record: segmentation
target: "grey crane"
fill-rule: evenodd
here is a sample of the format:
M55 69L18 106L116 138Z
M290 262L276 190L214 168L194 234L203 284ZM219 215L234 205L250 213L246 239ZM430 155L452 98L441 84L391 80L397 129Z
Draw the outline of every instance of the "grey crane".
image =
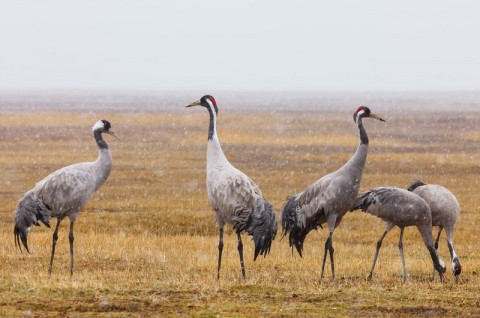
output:
M462 269L460 262L454 248L453 243L454 228L457 220L460 214L461 208L455 196L446 188L440 185L430 184L426 184L419 180L415 180L408 188L408 190L416 194L426 201L430 206L432 217L432 226L438 226L439 228L438 234L434 245L436 250L438 249L438 244L441 232L445 227L445 231L447 239L447 245L450 253L452 270L457 282Z
M216 100L210 95L205 95L201 99L190 104L185 107L200 106L206 107L210 115L207 148L207 185L208 199L215 213L215 219L219 229L219 234L217 278L219 278L222 258L224 225L232 224L237 236L238 243L237 248L239 253L242 276L246 278L243 254L243 245L241 237L241 232L245 231L252 236L255 245L254 260L260 255L266 256L269 252L277 231L276 214L272 206L263 196L257 185L246 175L234 167L227 159L220 144L216 129L216 123L218 112Z
M359 209L363 211L376 216L385 221L386 229L376 246L376 250L372 266L367 279L371 279L383 240L389 231L397 225L400 229L400 236L398 245L402 263L404 283L407 279L407 274L403 250L403 236L404 228L410 226L416 226L419 231L426 246L430 254L435 268L438 272L442 281L445 271L445 263L439 258L433 245L432 234L432 217L430 208L427 202L418 196L406 190L392 187L378 187L369 191L359 194L351 210L352 211Z
M366 162L369 140L362 122L363 118L373 118L382 121L386 121L372 113L368 107L362 105L353 113L353 118L358 126L360 138L360 143L354 155L338 170L323 177L309 186L302 192L288 197L286 202L282 208L282 222L283 236L289 235L289 243L291 247L295 246L298 253L302 258L303 243L307 234L312 230L321 227L322 223L327 223L330 231L325 245L321 277L323 280L327 251L329 251L332 275L332 279L335 280L334 261L334 250L332 242L334 229L339 225L345 213L349 211L355 200L359 190L363 169Z
M55 171L36 184L34 188L26 192L20 200L16 209L14 232L16 246L21 250L20 240L29 253L27 237L32 225L40 226L39 222L50 228L50 217L57 217L57 222L53 235L53 241L49 269L51 274L60 223L66 216L70 221L69 241L70 245L70 271L73 276L74 262L74 252L73 248L74 236L74 223L80 212L96 190L100 187L109 176L112 165L111 153L107 144L103 138L102 133L109 134L119 138L111 128L111 123L105 120L100 120L93 125L92 132L99 149L97 161L74 164Z

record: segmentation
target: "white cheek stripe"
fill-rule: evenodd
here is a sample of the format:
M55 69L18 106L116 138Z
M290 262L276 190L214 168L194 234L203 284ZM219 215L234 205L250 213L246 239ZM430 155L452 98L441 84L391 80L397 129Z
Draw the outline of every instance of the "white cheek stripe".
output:
M92 128L92 132L96 130L104 127L104 125L102 121L100 120L98 121L94 124Z
M215 109L213 103L209 100L211 99L206 98L207 103L208 103L210 108L212 111L212 112L216 118L216 114Z
M356 121L358 125L359 121L358 119L359 119L361 115L365 113L365 112L363 109L359 111L356 113L355 119L355 123Z
M214 134L215 136L217 132L216 131L216 118L217 114L215 110L215 108L213 104L208 97L207 99L206 97L206 100L209 105L211 111L213 115L214 124L213 127Z
M209 105L210 108L215 119L216 119L216 114L217 116L215 109L215 108L212 102L207 98L206 100Z

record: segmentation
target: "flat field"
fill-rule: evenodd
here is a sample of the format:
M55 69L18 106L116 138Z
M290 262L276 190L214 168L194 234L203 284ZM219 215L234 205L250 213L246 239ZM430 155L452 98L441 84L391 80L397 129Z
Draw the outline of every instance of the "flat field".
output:
M437 112L372 110L386 119L386 123L364 119L370 139L370 149L360 190L384 185L405 187L416 178L446 186L457 196L462 207L462 213L455 232L455 246L463 267L460 284L454 281L444 234L438 252L447 265L447 281L430 281L432 270L431 259L415 228L406 228L404 242L409 280L403 284L400 258L397 246L399 229L392 230L384 242L372 281L365 281L373 258L376 242L385 229L381 220L360 212L348 213L334 234L337 283L331 281L330 265L327 261L326 279L319 281L326 230L310 233L305 242L303 260L290 249L280 230L268 256L253 262L253 244L244 234L247 280L241 278L235 235L229 226L226 232L223 263L220 281L216 277L218 233L206 195L205 170L208 115L205 109L199 107L172 111L143 112L106 112L30 111L3 113L0 119L0 315L32 317L68 316L106 316L110 317L171 316L286 316L480 316L480 242L478 238L480 151L480 112ZM218 132L224 151L231 162L255 181L273 204L279 217L282 204L287 195L299 192L312 182L341 166L354 152L358 143L358 131L352 119L352 111L282 111L276 112L219 110ZM30 254L16 250L13 235L13 212L19 197L50 172L69 164L96 159L97 149L91 134L92 123L103 118L108 119L122 140L106 137L115 161L111 175L80 214L75 225L75 272L72 279L69 272L68 220L62 222L52 276L47 273L53 229L33 227L29 236Z

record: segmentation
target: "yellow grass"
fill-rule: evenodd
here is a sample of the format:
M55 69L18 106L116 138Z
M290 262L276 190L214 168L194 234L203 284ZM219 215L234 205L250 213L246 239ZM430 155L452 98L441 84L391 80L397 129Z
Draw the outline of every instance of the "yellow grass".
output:
M382 113L388 123L365 120L371 144L361 190L382 185L405 187L416 178L445 185L456 194L463 208L455 235L456 248L463 266L462 281L456 285L450 271L450 260L443 235L439 252L447 264L448 278L445 283L429 282L433 264L415 228L407 228L404 243L409 280L404 285L397 245L399 229L392 230L384 242L372 282L365 280L371 265L376 242L384 230L380 219L361 213L348 214L334 234L337 284L331 282L328 261L325 280L319 284L321 260L327 231L310 232L306 240L303 260L294 254L279 233L268 256L253 262L252 242L244 235L247 281L241 279L235 236L229 227L226 233L221 280L216 280L217 231L207 199L205 185L205 164L208 117L204 109L196 108L170 113L141 114L121 113L80 114L74 113L33 113L0 116L0 172L0 256L0 316L163 316L167 315L196 316L427 316L431 315L454 316L480 315L480 266L477 227L479 202L477 198L480 155L477 132L468 132L444 119L449 118L462 121L473 131L478 130L480 114L414 114L405 118L395 118ZM254 179L278 212L286 196L298 192L321 176L338 168L352 155L358 142L357 131L349 114L235 113L220 112L218 130L225 152L232 163ZM81 213L75 225L75 273L72 279L69 274L68 221L62 223L52 277L47 274L53 229L34 227L29 236L30 255L15 249L13 237L13 210L22 194L50 172L71 163L96 159L97 151L89 128L101 117L110 120L121 141L106 137L114 156L114 167L110 177Z

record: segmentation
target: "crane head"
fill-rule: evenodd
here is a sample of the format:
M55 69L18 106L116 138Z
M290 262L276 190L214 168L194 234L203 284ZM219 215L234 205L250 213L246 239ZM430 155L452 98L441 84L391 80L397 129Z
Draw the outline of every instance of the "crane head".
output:
M214 97L210 95L204 95L201 99L190 104L185 107L201 106L205 107L210 110L215 112L215 114L218 114L218 110L216 101Z
M452 262L452 268L453 274L457 277L459 276L462 270L462 267L457 257L455 257Z
M372 118L385 122L385 120L377 115L371 112L371 110L366 106L360 106L355 112L353 115L353 118L356 123L357 121L357 119L361 117L362 118L369 117L367 118Z
M112 130L111 129L111 125L109 121L105 120L98 120L100 121L96 122L92 128L92 130L93 132L98 131L102 133L104 133L112 135L118 139L120 139L118 135Z

